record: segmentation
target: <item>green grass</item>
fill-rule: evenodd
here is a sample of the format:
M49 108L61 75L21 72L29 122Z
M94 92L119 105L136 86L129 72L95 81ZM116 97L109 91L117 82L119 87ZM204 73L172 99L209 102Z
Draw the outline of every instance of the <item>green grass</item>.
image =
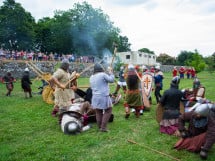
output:
M178 138L159 133L159 127L155 119L155 110L156 106L154 94L152 94L153 104L150 111L146 112L138 119L132 114L128 121L124 117L123 99L119 104L113 107L113 112L115 117L114 122L108 124L110 132L106 133L99 132L95 123L90 130L77 135L67 135L63 134L58 123L56 118L54 118L50 115L53 105L49 105L42 101L41 95L34 94L32 99L25 99L23 91L21 89L20 81L17 81L11 97L5 97L6 89L5 84L0 84L0 160L3 161L85 161L158 161L156 160L168 161L173 160L172 157L177 158L183 161L201 161L198 154L191 153L184 150L178 151L171 149L178 139ZM206 72L202 72L198 76L201 82L206 88L206 97L214 102L214 93L215 89L214 76ZM180 88L192 88L192 80L183 79L180 83ZM171 80L171 73L165 73L164 86L164 90L168 88ZM83 85L88 85L88 78L79 78L78 82L80 86ZM209 154L208 160L211 161L215 159L215 148L214 146ZM32 87L34 92L38 91L37 87L40 86L40 82L34 80ZM112 93L115 90L115 84L110 85ZM139 144L133 144L127 141L132 140ZM166 156L161 154L162 153L168 154Z

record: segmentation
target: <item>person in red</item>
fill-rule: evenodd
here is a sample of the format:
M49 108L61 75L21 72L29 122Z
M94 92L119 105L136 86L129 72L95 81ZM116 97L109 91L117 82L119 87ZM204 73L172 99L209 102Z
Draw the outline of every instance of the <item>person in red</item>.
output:
M153 75L155 74L155 67L153 65L150 69L150 72L154 74Z
M188 79L190 79L191 72L191 68L187 68L186 72L187 78Z
M172 75L173 77L177 76L178 71L176 67L174 67L172 71Z
M6 84L7 92L6 96L11 96L11 92L12 92L14 87L13 82L16 82L16 79L12 76L11 72L7 72L7 73L3 78L4 83Z
M195 79L194 78L196 77L196 72L194 67L192 67L191 70L191 78Z
M184 79L184 74L186 70L182 65L179 69L180 79Z

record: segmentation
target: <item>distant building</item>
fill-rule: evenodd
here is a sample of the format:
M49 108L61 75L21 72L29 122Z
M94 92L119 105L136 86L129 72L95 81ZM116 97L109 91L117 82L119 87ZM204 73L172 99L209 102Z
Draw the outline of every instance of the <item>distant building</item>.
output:
M116 56L118 56L121 62L125 63L123 64L128 64L130 63L136 65L143 65L152 66L157 64L156 61L156 55L152 54L150 54L138 51L130 51L128 52L120 52L116 53Z

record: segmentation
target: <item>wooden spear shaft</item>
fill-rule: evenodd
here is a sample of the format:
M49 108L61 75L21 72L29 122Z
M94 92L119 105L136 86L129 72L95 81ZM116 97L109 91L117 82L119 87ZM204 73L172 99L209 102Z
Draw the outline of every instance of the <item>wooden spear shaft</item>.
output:
M111 67L112 67L114 60L114 59L116 55L117 49L117 45L115 43L114 52L110 66Z
M147 146L142 144L138 144L138 143L132 140L126 140L129 142L133 144L135 144L145 147L147 149L160 154L169 158L177 161L181 161L181 160L170 155L157 150L151 148Z
M92 65L91 65L86 68L80 73L78 74L81 75L85 72L92 68L94 65L93 63ZM68 84L69 86L69 83L73 81L77 78L76 75L68 81L65 85L65 88ZM101 62L100 61L100 63L101 63Z

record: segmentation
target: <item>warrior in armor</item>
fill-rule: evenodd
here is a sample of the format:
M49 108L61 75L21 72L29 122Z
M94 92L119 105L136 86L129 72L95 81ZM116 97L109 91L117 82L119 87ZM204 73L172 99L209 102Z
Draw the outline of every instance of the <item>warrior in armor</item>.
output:
M117 94L120 88L122 87L123 89L124 95L126 92L126 87L127 85L125 79L124 71L124 67L122 65L120 68L119 76L119 80L118 80L116 88L114 93L113 93L116 97L117 95Z
M25 98L28 98L28 94L31 99L32 95L32 91L31 86L32 83L30 79L29 69L27 68L25 68L24 73L21 79L21 83L22 89L23 89L25 94Z
M111 67L108 67L108 69L107 73L105 73L103 68L100 64L96 63L94 67L94 73L90 78L90 84L92 91L92 106L94 110L95 108L96 114L96 119L98 127L101 132L108 132L107 125L108 121L111 116L112 112L112 102L110 96L110 90L108 84L114 82L114 78L115 78Z
M163 73L160 69L160 66L156 66L155 69L154 81L155 87L155 92L154 92L156 99L156 100L158 104L161 97L160 91L162 90L163 86L163 80L164 78Z
M14 77L12 76L10 72L6 72L8 73L3 77L3 80L6 85L7 91L8 89L6 96L10 96L12 91L13 91L14 86L13 83L14 82L16 81Z
M192 111L182 114L179 118L179 130L181 135L181 139L173 146L178 150L183 149L185 149L191 152L200 152L200 157L203 159L207 159L208 153L208 152L212 147L215 142L215 104L211 103L203 103L205 104L200 104L193 109ZM185 126L188 125L188 127Z
M52 82L56 85L54 93L55 98L54 102L55 102L54 110L52 111L57 111L58 107L59 108L59 112L60 114L63 112L68 111L68 107L72 105L71 99L74 99L75 97L74 91L71 89L70 84L70 82L67 86L67 84L70 80L70 73L68 72L69 66L69 62L67 59L63 59L60 67L52 76L50 82ZM61 121L61 115L59 115L59 124Z
M160 105L161 103L164 112L163 113L162 119L160 122L160 131L161 133L165 133L170 135L175 134L173 135L177 135L178 125L178 118L180 114L180 102L183 96L183 94L178 88L178 86L180 82L180 78L181 77L177 76L173 78L170 85L170 88L164 92L164 93L160 100Z
M139 88L139 81L140 81L137 75L138 73L135 72L135 69L133 65L129 65L128 68L126 81L128 88L127 92L126 90L125 102L124 100L125 114L125 118L129 118L130 114L130 109L133 108L135 109L135 114L138 119L140 115L140 110L143 109L143 104L142 99Z
M199 100L205 97L205 88L200 82L198 78L195 78L193 82L193 88L191 89L187 89L183 90L184 94L184 103L186 108L188 108L192 106Z

